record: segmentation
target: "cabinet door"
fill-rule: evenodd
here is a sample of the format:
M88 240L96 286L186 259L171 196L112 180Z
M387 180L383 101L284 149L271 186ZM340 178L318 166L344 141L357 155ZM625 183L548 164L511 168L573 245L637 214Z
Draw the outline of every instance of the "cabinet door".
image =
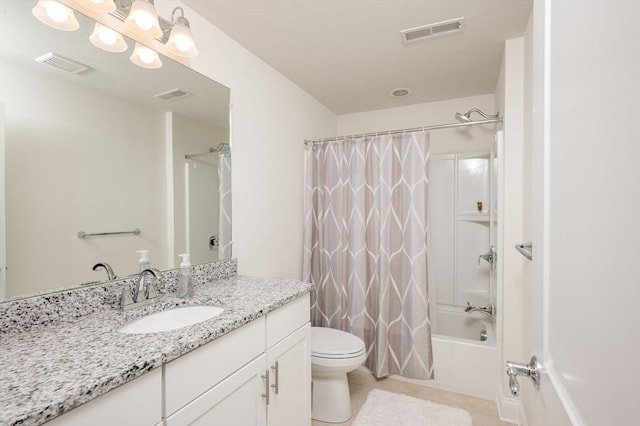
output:
M270 371L270 400L267 410L268 425L279 426L302 426L311 424L311 379L310 348L310 324L308 323L274 346L267 351L267 364Z
M265 366L266 355L262 355L188 404L166 419L166 426L191 425L198 425L251 426L256 425L261 426L266 424L266 401L262 396L267 388L264 377L266 371Z
M131 426L155 425L162 419L162 382L161 369L158 368L132 381L112 390L107 393L52 420L48 425L79 426L93 425L98 426L110 426L114 425Z

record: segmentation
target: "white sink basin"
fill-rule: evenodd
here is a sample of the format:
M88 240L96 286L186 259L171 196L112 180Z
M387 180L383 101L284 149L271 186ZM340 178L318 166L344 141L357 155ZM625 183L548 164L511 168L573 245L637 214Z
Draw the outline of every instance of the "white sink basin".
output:
M180 307L147 315L147 316L128 322L117 330L122 333L135 334L154 333L168 331L196 324L214 317L222 313L225 308L214 306L188 306L186 307Z

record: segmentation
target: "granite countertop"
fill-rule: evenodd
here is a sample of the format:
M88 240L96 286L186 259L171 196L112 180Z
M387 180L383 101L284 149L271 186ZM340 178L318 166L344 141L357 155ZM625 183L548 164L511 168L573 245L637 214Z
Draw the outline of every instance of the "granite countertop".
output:
M195 298L185 300L163 295L157 304L123 313L109 307L76 320L27 331L0 334L0 425L41 424L110 390L138 377L271 311L310 291L312 285L297 281L279 280L235 276L196 286ZM155 334L124 334L117 331L122 324L137 317L176 306L200 304L215 305L226 308L222 314L193 326Z

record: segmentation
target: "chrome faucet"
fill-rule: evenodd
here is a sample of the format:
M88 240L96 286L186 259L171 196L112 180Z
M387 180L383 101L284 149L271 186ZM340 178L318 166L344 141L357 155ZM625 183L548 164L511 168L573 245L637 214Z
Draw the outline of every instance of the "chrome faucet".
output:
M95 264L92 268L92 270L96 271L102 268L106 271L108 278L108 280L113 280L117 278L117 277L112 268L107 262L100 262Z
M126 286L123 290L120 305L121 310L124 311L154 303L159 294L153 287L153 283L157 280L163 280L164 276L162 272L154 268L146 268L139 274L137 282L133 290L133 296ZM156 280L146 280L144 279L146 275L152 275ZM144 299L139 301L141 290L143 293Z
M466 305L464 311L468 313L473 312L481 312L491 316L495 315L495 306L492 304L481 306L475 306L471 305L467 300Z
M134 289L133 298L132 298L134 303L138 303L139 294L141 290L144 291L145 300L148 300L150 298L152 282L147 280L145 283L144 277L146 274L150 274L154 276L157 281L163 278L163 274L158 269L152 268L147 268L142 271L139 275L137 284Z

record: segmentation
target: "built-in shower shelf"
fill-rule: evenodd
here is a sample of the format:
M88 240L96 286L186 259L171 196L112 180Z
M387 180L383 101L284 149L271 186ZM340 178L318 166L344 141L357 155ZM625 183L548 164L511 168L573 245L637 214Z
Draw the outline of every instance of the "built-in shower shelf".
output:
M488 212L479 213L469 212L463 212L465 213L460 213L458 216L458 220L464 221L481 222L490 222L490 216Z

